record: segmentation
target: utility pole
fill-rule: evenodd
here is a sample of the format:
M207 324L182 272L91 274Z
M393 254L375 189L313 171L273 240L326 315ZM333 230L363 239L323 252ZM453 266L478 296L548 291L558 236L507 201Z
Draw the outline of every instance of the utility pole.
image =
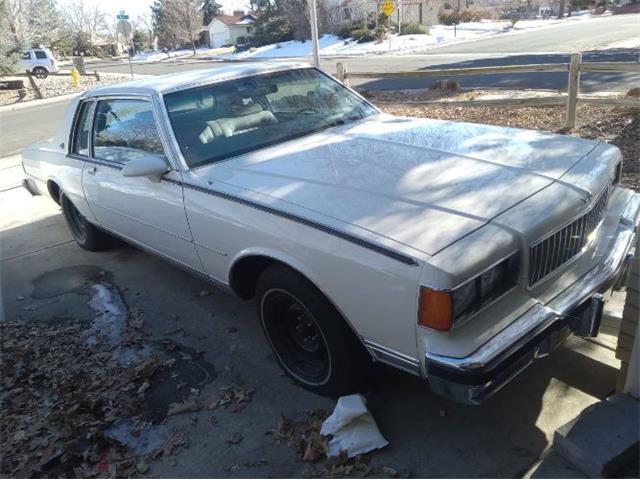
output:
M318 34L317 13L317 9L316 0L308 0L309 2L310 17L311 35L311 39L313 51L313 60L315 68L320 68L319 55L319 41Z

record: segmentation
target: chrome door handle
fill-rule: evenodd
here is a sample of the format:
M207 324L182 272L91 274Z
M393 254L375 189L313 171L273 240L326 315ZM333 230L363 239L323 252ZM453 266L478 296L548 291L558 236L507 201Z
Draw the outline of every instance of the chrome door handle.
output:
M87 167L87 173L90 175L94 175L97 171L97 167L95 166L90 166L92 167Z

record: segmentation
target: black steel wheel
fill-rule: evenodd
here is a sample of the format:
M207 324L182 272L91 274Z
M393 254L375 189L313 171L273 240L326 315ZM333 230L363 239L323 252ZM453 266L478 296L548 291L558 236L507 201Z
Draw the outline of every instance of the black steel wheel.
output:
M34 76L39 79L46 79L49 73L46 68L42 67L35 67L32 72Z
M257 309L263 330L281 367L294 381L312 392L335 397L356 392L362 384L370 361L370 357L345 320L327 298L301 274L282 264L273 264L260 275L256 289Z
M315 385L322 385L330 375L331 369L331 361L325 339L314 317L302 303L289 292L279 289L271 289L262 296L261 314L264 330L281 362L289 374L306 384Z
M108 243L110 236L90 223L73 204L66 195L62 194L60 198L60 203L65 220L74 239L79 246L87 250L94 251L103 249Z
M80 243L85 243L87 235L87 222L85 218L77 209L73 204L67 201L68 217L68 225L74 238Z

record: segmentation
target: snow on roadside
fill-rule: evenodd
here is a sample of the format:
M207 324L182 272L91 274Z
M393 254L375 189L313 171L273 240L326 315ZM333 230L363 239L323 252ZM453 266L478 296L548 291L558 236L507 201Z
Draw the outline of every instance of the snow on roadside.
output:
M634 38L627 39L611 43L604 46L598 48L599 50L620 49L640 49L640 35Z
M569 22L581 21L593 18L589 12L579 12L571 17L560 19L548 19L520 20L513 28L509 20L499 21L485 20L460 24L454 30L454 26L436 25L430 27L429 34L416 34L399 36L391 34L387 40L358 43L350 39L341 39L334 35L323 35L320 39L320 54L324 56L362 55L373 54L400 53L413 53L431 49L436 47L459 42L479 39L500 34L516 34L524 31L541 29ZM288 41L275 44L267 45L235 54L215 55L210 58L228 59L271 58L297 57L311 55L311 41Z

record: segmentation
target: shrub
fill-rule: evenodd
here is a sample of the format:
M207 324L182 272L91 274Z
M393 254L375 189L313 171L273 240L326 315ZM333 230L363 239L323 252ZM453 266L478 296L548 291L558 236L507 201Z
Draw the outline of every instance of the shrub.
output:
M426 26L416 23L403 23L400 34L402 35L423 34L428 34L430 30Z
M438 19L441 25L451 25L481 20L482 16L480 12L474 8L468 8L461 10L450 10L448 9L440 10L438 14Z
M440 24L445 25L452 25L460 23L460 18L458 12L453 10L440 10L438 14L438 20Z
M235 43L238 44L246 44L247 42L247 38L244 36L238 36Z
M479 12L474 8L467 8L460 11L460 23L472 22L481 20L481 16Z
M387 36L387 30L383 27L379 27L374 31L374 35L376 39L376 40L381 41L385 40Z
M352 38L359 43L363 43L376 40L376 36L374 32L366 29L367 28L363 28L352 31Z
M351 38L355 38L354 32L357 32L366 29L363 21L359 21L346 25L344 25L337 30L336 34L339 38L344 39Z
M510 18L510 20L513 28L520 19L520 17L516 15L515 15Z

